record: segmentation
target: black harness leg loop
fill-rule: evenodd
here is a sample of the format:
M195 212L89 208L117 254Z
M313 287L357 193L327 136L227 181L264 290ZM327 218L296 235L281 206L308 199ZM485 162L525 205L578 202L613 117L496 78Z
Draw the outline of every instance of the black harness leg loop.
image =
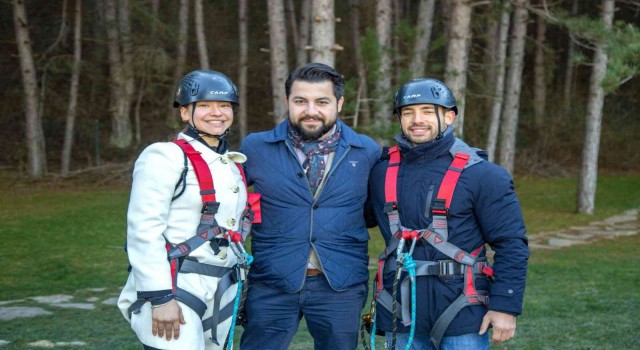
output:
M440 343L442 339L444 334L452 321L462 309L470 304L467 298L464 294L459 295L455 301L447 307L444 311L436 321L432 329L430 334L431 340L437 350L440 348Z

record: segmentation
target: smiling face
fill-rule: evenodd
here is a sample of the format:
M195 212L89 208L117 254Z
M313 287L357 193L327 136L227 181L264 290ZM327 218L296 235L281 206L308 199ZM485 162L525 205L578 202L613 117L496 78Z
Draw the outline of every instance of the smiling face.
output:
M198 130L211 135L221 135L232 125L234 116L233 107L232 102L220 101L201 101L180 108L181 119L185 122L192 124Z
M291 127L302 136L302 139L306 141L312 141L324 138L333 127L336 122L338 114L341 110L344 98L336 99L333 89L333 85L332 81L311 82L299 80L293 82L287 101L289 113L289 119Z
M440 128L442 133L450 125L452 124L455 118L455 113L451 110L447 110L440 106L429 104L417 104L403 107L400 112L400 121L402 130L406 138L414 145L422 144L434 140L439 132L438 123L438 116L440 119ZM438 108L438 112L436 115L436 108Z

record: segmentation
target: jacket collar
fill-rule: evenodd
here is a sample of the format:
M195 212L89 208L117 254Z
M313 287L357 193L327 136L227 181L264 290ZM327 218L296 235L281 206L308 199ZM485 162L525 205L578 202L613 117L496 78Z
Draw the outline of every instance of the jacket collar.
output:
M212 148L205 143L198 140L184 132L180 132L177 137L177 139L182 139L186 140L193 146L196 151L200 152L204 159L212 155L217 157L222 154L218 152L213 148Z
M229 150L230 146L229 142L225 138L220 138L218 146L209 146L203 138L199 136L193 128L188 127L180 133L190 138L190 142L191 141L195 140L196 142L201 144L215 152L219 154L224 154Z
M434 159L444 154L448 154L455 140L453 133L453 127L449 126L441 139L435 140L415 146L411 142L406 139L402 133L399 133L395 138L399 145L402 157L408 160L424 157L428 159Z
M290 120L286 119L274 128L268 132L265 138L265 142L274 143L288 140L289 121ZM354 147L364 148L365 146L362 140L358 136L358 134L345 124L339 118L336 122L341 124L341 143L344 142Z

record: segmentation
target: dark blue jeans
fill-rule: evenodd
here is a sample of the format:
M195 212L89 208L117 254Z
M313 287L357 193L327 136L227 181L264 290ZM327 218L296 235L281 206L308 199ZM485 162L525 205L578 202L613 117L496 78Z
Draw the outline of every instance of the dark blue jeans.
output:
M298 328L301 317L305 318L309 331L314 340L314 349L352 350L357 348L358 332L360 312L366 300L367 287L365 283L352 287L345 291L337 292L330 287L324 275L308 276L301 291L297 293L287 293L262 285L251 284L248 294L246 304L248 322L242 335L240 349L245 350L266 350L287 349Z

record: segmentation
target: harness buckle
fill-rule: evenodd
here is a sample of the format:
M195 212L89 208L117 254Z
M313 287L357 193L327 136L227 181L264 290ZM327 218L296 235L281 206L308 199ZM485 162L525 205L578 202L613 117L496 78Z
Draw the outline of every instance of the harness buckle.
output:
M249 204L247 202L247 208L246 206L244 217L248 219L250 221L248 222L253 222L254 218L255 218L255 214L253 210L251 208Z
M201 212L201 213L212 214L216 214L219 208L220 204L219 202L205 202L203 205Z
M433 204L431 212L432 212L432 217L435 216L445 216L448 220L449 218L449 211L447 207L445 206L446 202L445 199L436 199Z
M447 260L440 260L439 262L438 260L439 270L439 275L449 275L449 265Z
M494 273L493 268L489 265L485 263L483 267L482 265L481 273L491 278L495 277L494 276Z
M461 272L459 268L460 264L452 260L439 260L438 262L439 274L441 276L448 276L461 274Z
M385 202L384 205L383 210L385 213L389 213L393 211L398 209L398 203L397 201L395 202Z

